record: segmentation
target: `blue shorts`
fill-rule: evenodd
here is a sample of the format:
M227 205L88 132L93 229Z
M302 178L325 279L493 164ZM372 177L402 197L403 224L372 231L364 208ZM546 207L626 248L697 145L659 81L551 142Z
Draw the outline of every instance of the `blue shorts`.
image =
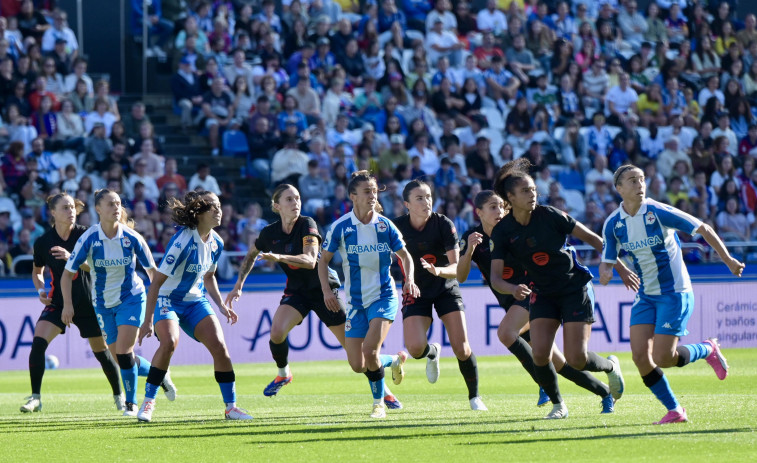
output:
M154 316L154 324L162 320L174 320L178 322L182 330L192 338L196 340L194 333L196 326L207 316L216 315L208 300L204 297L195 301L173 301L166 297L162 296L158 298L156 310Z
M686 327L694 307L694 297L693 292L685 292L672 294L654 295L637 295L632 308L630 325L649 324L655 324L655 334L661 334L679 336L683 336L688 334Z
M370 321L376 318L382 318L393 322L399 307L399 300L395 297L380 299L372 303L366 308L349 305L347 311L347 318L345 324L345 337L350 338L365 338L369 328Z
M125 325L136 326L138 329L144 321L146 305L146 294L143 292L139 294L131 296L120 304L111 308L95 308L96 315L99 327L107 344L111 344L117 342L118 332L118 326Z

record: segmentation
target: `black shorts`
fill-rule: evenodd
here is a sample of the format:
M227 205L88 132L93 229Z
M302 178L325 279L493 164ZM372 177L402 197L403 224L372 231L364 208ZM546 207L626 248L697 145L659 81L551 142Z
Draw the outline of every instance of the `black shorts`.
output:
M506 295L502 300L503 307L506 312L513 306L518 306L523 308L528 312L530 308L530 299L531 298L527 297L522 300L517 300L514 296L510 295Z
M75 314L72 321L80 331L81 338L88 338L101 337L102 333L97 320L94 310L90 313L80 314ZM62 309L48 304L44 309L37 321L46 321L53 324L61 329L64 334L66 330L66 326L62 321Z
M331 290L337 297L341 310L338 312L334 312L328 309L325 304L321 291L310 293L285 293L280 302L280 305L288 305L294 308L302 315L303 319L308 315L311 310L315 313L322 322L328 327L344 324L346 320L346 312L344 304L338 293L338 289Z
M423 316L431 318L433 314L432 308L436 310L437 316L440 318L448 313L465 310L462 298L458 290L453 289L444 292L434 298L424 298L423 296L416 298L405 296L403 300L402 314L404 318L415 316Z
M543 295L533 292L530 299L530 321L539 318L546 318L559 320L563 323L570 322L577 322L592 323L595 321L594 316L594 290L590 282L588 284L568 293Z

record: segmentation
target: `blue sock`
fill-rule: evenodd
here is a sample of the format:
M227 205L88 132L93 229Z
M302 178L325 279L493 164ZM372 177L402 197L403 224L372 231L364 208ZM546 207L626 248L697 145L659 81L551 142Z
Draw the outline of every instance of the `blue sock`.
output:
M393 361L393 356L386 354L382 354L378 357L380 357L380 362L384 368L390 367Z
M223 400L225 404L234 403L236 402L235 382L227 382L223 383L218 383L222 394Z
M384 395L384 384L385 382L383 376L380 380L376 381L369 381L371 388L372 394L374 399L377 400L383 399Z
M146 377L148 374L150 370L151 364L148 360L143 357L136 355L137 359L138 369L138 375L141 376Z
M158 392L161 386L148 383L146 383L145 394L145 398L148 399L155 400Z
M691 344L682 346L689 350L690 356L689 363L691 363L706 357L710 354L710 345L707 343L698 343L696 344Z
M137 400L138 369L135 363L131 368L127 369L121 369L121 375L125 393L125 401L136 404Z
M673 410L680 406L672 390L666 377L660 372L656 375L659 379L654 384L648 385L649 388L661 403L669 410ZM644 379L645 384L647 384L646 377ZM650 375L655 374L654 370Z

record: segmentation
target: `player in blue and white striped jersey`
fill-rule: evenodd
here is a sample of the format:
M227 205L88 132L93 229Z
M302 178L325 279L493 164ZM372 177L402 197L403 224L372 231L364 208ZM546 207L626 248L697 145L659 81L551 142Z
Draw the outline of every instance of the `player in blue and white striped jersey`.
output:
M390 270L393 254L397 254L405 271L404 294L418 297L420 292L414 281L414 271L412 259L405 247L401 234L392 222L380 214L377 181L366 171L358 171L352 175L348 188L350 198L353 203L353 210L335 222L324 241L318 266L319 276L326 306L335 313L341 309L336 295L329 290L328 265L337 251L341 254L345 278L345 290L348 300L345 326L346 348L349 363L354 372L367 374L375 401L371 418L386 418L384 399L384 368L391 365L393 369L393 377L398 365L393 365L392 356L379 354L381 346L396 315L399 303Z
M103 188L95 193L95 207L100 219L100 223L88 229L79 239L70 255L61 279L61 287L64 303L64 313L72 309L72 278L86 261L92 278L92 300L99 324L110 350L114 350L120 367L125 393L125 416L136 416L136 401L137 379L139 375L146 376L151 364L144 358L135 355L133 351L139 327L142 323L145 312L145 288L141 279L136 273L136 262L140 262L152 280L154 274L155 264L148 246L143 237L127 225L127 217L117 193ZM170 401L175 399L175 390L169 377L163 386Z
M646 187L643 170L631 165L622 165L614 174L614 184L624 202L606 219L603 229L604 246L600 271L600 282L605 285L613 278L612 266L621 257L631 264L642 282L632 308L630 324L630 340L634 361L645 384L669 411L656 425L687 421L686 410L680 406L661 369L676 366L681 367L704 357L722 381L728 374L728 365L718 346L717 339L711 338L697 344L678 345L679 337L687 334L686 325L693 311L694 301L691 282L684 261L676 230L691 234L700 234L718 254L734 275L741 277L744 265L731 256L712 228L698 219L675 208L645 197Z
M144 401L137 415L138 420L147 422L151 421L158 389L167 372L171 358L178 342L180 328L192 338L204 344L213 358L216 380L219 384L226 409L224 418L232 420L252 420L251 415L236 406L235 377L232 363L225 343L222 328L205 294L210 296L230 323L235 324L238 319L238 315L224 304L215 277L215 270L224 245L223 241L213 229L220 225L222 215L219 200L214 193L206 191L190 191L184 197L183 202L174 198L169 201L173 221L181 227L170 241L167 250L150 287L147 297L147 312L139 334L139 342L153 334L153 315L157 336L161 344L153 356L153 363L148 375Z

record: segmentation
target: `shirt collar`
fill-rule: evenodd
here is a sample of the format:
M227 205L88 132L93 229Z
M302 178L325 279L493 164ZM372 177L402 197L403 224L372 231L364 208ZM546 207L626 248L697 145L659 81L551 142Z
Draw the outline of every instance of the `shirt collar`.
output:
M351 216L351 220L353 225L369 225L378 223L378 221L379 213L374 210L372 214L372 217L370 221L366 224L365 224L358 219L355 214L354 209L350 212Z
M635 216L632 216L626 212L623 206L624 202L621 202L620 207L620 213L621 219L625 220L626 219L630 217L634 217L645 214L646 213L647 207L648 198L644 198L640 207L639 211L637 212Z
M116 236L112 239L108 238L106 234L104 232L102 228L100 223L99 222L97 226L98 228L99 239L104 241L107 240L114 240L122 238L124 234L123 233L123 226L120 222L116 224L117 230Z

